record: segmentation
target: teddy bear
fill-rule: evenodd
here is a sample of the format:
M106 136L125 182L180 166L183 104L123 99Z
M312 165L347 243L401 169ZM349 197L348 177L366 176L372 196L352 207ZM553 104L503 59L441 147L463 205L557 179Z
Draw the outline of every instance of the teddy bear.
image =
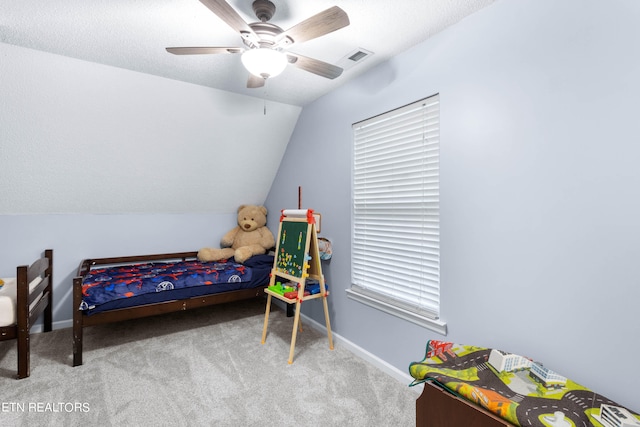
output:
M204 262L213 261L217 261L234 257L236 262L242 263L254 255L265 254L267 251L275 246L275 240L271 231L266 227L267 217L267 210L264 206L250 205L242 205L238 208L237 215L237 226L228 232L222 237L220 245L222 249L208 248L203 248L198 252L197 256L199 260Z

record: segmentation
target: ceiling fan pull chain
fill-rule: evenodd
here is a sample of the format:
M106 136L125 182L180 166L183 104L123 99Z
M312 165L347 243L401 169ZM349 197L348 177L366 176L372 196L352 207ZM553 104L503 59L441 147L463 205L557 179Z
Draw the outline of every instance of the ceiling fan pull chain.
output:
M263 99L264 103L263 112L266 117L267 110L266 109L266 108L267 88L265 83L264 90L264 97Z

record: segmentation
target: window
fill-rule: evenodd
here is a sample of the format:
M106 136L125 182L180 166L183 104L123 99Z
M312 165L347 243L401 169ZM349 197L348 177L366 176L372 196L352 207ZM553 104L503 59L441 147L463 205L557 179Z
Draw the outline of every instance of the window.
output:
M439 320L440 290L439 251L439 94L352 125L354 138L352 196L352 286L347 292L349 297L446 335L446 324Z

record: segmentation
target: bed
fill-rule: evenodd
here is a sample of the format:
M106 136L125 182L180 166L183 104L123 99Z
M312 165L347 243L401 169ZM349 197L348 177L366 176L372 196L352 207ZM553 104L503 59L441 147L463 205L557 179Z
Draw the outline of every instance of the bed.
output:
M53 250L47 249L42 256L29 266L25 265L17 267L16 277L3 278L3 285L0 289L0 341L17 339L17 378L22 379L30 376L30 336L31 328L37 319L43 314L44 322L43 329L46 333L52 330L52 298Z
M504 426L576 427L603 426L640 427L640 415L589 389L529 358L495 349L431 340L427 345L425 359L410 364L409 371L414 380L411 385L424 384L423 392L416 402L416 422L418 426L440 427L459 426L497 427Z
M197 260L197 251L162 254L86 259L81 262L77 275L73 280L73 366L83 365L83 330L87 327L202 307L264 296L264 289L268 284L273 262L273 255L255 255L242 264L236 263L232 260L217 262L201 262Z

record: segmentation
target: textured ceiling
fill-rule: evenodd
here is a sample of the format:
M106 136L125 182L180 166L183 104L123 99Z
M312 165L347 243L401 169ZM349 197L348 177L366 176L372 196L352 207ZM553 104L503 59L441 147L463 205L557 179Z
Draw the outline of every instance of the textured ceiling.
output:
M165 46L208 46L243 47L240 36L197 0L0 0L0 42L21 46L210 87L291 104L303 106L370 68L405 50L493 2L494 0L317 0L312 1L274 0L277 10L270 22L286 29L336 4L348 14L351 24L347 27L330 34L291 47L290 51L341 66L345 57L360 48L374 53L349 68L335 80L326 79L290 66L281 75L269 80L264 88L246 89L247 73L241 64L240 55L205 55L179 56L166 53ZM257 21L252 9L252 0L227 0L246 22Z

